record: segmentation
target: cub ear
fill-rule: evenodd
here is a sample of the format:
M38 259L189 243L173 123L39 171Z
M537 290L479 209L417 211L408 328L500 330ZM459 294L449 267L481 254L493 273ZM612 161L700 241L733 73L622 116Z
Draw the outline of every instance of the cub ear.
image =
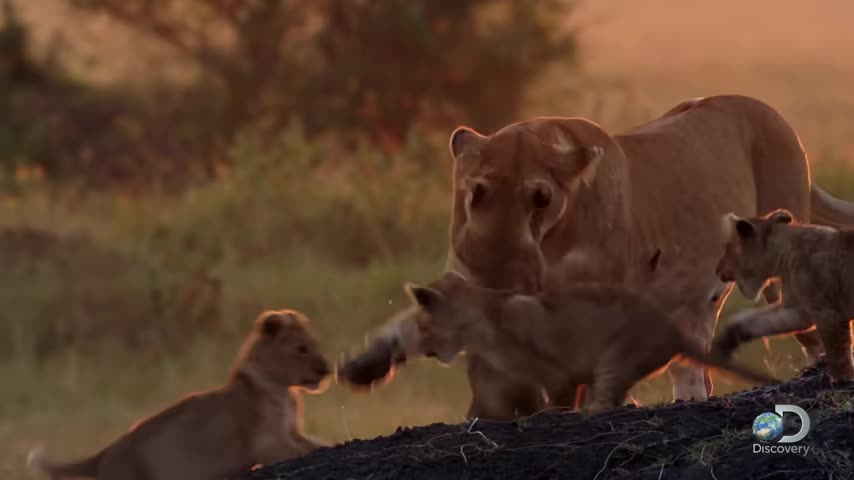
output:
M404 285L404 288L414 303L423 309L428 312L432 312L444 302L445 298L443 294L437 290L429 287L420 286L409 282Z
M285 327L286 321L279 312L269 311L261 314L256 322L257 328L261 335L268 337L274 337L278 335L281 330Z
M453 270L449 270L443 274L443 278L444 277L451 280L455 282L467 282L466 278L462 274L458 272Z
M450 138L449 144L450 150L454 158L458 157L468 145L469 145L486 137L482 135L469 127L461 126L455 129Z
M773 211L766 215L765 219L771 223L775 223L788 224L792 223L794 219L793 215L788 210L784 209L778 209Z
M274 337L287 327L292 327L298 325L302 325L305 321L301 315L294 311L287 310L275 311L270 310L262 313L256 321L256 327L263 336Z
M735 228L740 237L747 238L751 236L754 232L754 228L752 224L746 220L738 220L735 224Z
M738 234L742 238L749 238L754 232L754 227L750 222L740 217L733 213L728 213L723 216L722 223L724 238L727 239L731 238L734 232Z

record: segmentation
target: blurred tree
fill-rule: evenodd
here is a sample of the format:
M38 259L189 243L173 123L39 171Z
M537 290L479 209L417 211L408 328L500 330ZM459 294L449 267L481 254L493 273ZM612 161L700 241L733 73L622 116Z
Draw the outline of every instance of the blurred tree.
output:
M466 0L307 0L69 0L78 7L105 14L168 45L200 68L204 101L223 101L217 112L224 123L220 127L232 130L259 116L280 125L295 117L301 119L309 133L331 129L366 134L389 151L397 148L415 122L446 128L462 121L488 131L516 119L529 81L546 68L557 63L575 65L576 45L573 33L564 27L574 4L568 0Z

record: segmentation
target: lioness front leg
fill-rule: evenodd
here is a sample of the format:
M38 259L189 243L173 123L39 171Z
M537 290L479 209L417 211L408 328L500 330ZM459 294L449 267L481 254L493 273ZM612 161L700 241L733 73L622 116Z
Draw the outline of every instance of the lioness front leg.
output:
M713 342L713 351L723 356L728 357L742 344L761 337L795 333L810 329L813 325L810 317L797 309L778 304L770 306L742 311L733 315L729 323Z
M540 410L544 405L540 391L536 386L520 382L495 369L480 357L469 353L467 357L467 367L468 377L472 393L472 400L467 414L468 418L509 419L519 416L528 416Z
M674 321L685 333L687 337L693 340L704 349L708 348L712 338L717 318L717 307L715 303L697 305L686 305L670 315ZM704 367L672 362L668 368L673 387L673 400L705 400L712 391L712 384L710 375Z

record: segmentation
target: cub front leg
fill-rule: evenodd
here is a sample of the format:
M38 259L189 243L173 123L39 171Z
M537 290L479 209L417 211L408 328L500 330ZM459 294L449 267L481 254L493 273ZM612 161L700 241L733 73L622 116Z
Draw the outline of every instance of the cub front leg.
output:
M594 379L591 389L591 393L588 406L585 410L587 414L592 415L611 409L615 408L623 404L631 387L636 383L636 379L632 379L628 374L632 369L627 370L622 366L617 366L604 364L594 370Z
M829 371L834 381L841 382L854 381L854 359L852 359L852 343L850 325L848 319L834 312L825 312L815 315L817 330L824 344Z
M569 408L575 410L579 409L582 404L583 399L584 389L579 383L573 382L568 382L560 388L553 391L549 391L549 406L552 407Z
M300 433L296 433L294 439L295 449L298 453L298 456L303 456L320 448L329 446L328 442L313 436Z
M761 337L789 334L805 331L813 327L811 317L798 309L777 304L769 306L741 311L732 316L727 326L718 336L715 340L712 347L714 352L725 357L730 357L738 347L742 344Z
M818 332L814 330L809 330L795 333L795 338L802 346L802 350L809 364L815 364L824 352L824 347ZM782 288L780 282L773 282L764 289L763 295L770 306L781 302L782 296L781 292Z
M467 414L468 418L505 419L510 419L520 416L528 416L542 409L545 405L539 388L534 385L521 382L497 370L480 357L471 353L467 358L467 368L468 378L472 393L472 400Z

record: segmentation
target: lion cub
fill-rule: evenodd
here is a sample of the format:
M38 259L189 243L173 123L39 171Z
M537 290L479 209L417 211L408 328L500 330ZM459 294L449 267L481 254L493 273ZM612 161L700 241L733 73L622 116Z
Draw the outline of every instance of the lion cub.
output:
M756 299L771 280L780 278L782 285L782 301L767 307L738 312L715 341L713 347L716 352L728 356L741 344L759 337L803 332L815 327L824 345L830 374L837 381L854 380L854 363L852 359L850 321L854 316L854 232L839 231L828 227L796 224L790 212L780 209L763 216L744 219L732 214L725 216L723 225L728 242L716 270L721 281L734 282L745 296Z
M291 310L265 311L257 319L253 330L242 346L227 382L218 388L188 396L157 414L140 421L116 441L91 457L71 463L54 463L37 452L31 453L30 464L54 479L83 477L101 480L199 480L220 479L248 471L254 464L267 464L304 455L323 445L302 433L301 389L321 391L330 372L329 364L319 351L317 342L308 329L308 321L303 314Z
M396 340L401 345L407 345L410 356L416 349L447 364L462 351L476 352L495 368L526 382L540 386L550 398L572 398L580 385L591 385L590 413L618 406L634 384L666 366L677 356L730 372L757 382L777 382L773 378L732 364L705 353L701 347L688 340L665 314L650 302L624 288L593 283L556 288L535 296L488 289L474 285L455 273L450 272L429 286L405 285L416 307L414 314L402 318L399 322L414 322L415 328L402 326L388 330L415 337ZM351 366L351 376L364 381L364 375Z

